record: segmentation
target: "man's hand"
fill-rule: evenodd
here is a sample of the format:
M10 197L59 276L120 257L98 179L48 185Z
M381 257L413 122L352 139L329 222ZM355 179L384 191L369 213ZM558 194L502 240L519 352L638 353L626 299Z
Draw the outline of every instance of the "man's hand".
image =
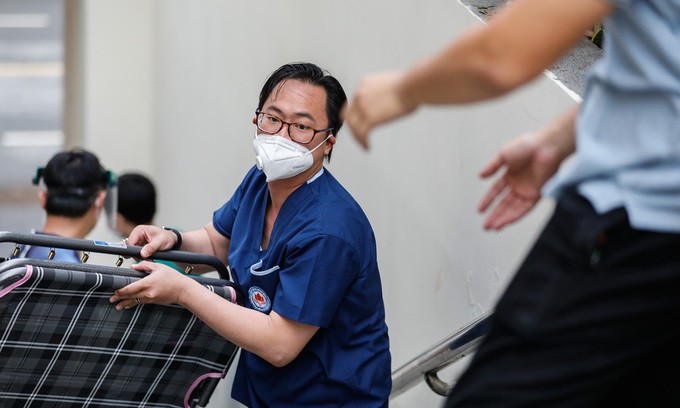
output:
M189 284L193 284L193 280L163 264L146 261L131 265L133 269L149 273L149 275L120 289L116 290L109 300L112 304L118 302L116 305L116 310L127 309L142 304L180 304L180 298L185 288Z
M562 159L553 145L541 144L540 134L530 133L521 136L505 145L491 162L479 173L482 178L488 178L504 167L505 172L493 185L479 204L478 211L484 212L491 207L493 202L499 200L484 223L484 229L499 230L522 217L534 207L541 197L541 189L547 180L554 175L558 168Z
M398 93L398 86L404 74L391 72L367 76L360 82L353 99L343 112L344 118L358 143L368 150L368 137L371 130L378 125L405 115L413 111L416 107L408 105Z
M173 232L155 226L147 225L141 225L134 228L127 240L130 245L143 246L140 252L141 258L147 258L156 252L170 249L175 245L177 238Z

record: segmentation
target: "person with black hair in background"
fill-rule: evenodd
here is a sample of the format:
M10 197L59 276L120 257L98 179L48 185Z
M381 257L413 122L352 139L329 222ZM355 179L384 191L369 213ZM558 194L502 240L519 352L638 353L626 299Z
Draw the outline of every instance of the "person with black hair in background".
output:
M157 195L155 186L152 180L144 175L139 173L125 173L118 176L118 201L115 230L124 238L128 236L137 225L148 225L153 224L153 220L157 209Z
M46 214L45 222L41 230L33 233L81 239L85 238L94 228L107 200L107 191L115 182L112 174L101 165L97 156L88 151L76 148L58 153L52 157L45 167L38 168L32 184L38 185L42 182L43 187L38 193L38 199ZM23 245L19 254L19 258L50 259L57 261L80 263L80 257L77 251L66 249L52 250L46 247ZM106 205L107 210L115 207Z
M117 208L116 221L113 229L123 238L127 238L135 227L139 225L152 225L157 208L157 194L155 186L152 180L148 177L139 173L131 172L122 174L117 177L117 189L118 203ZM154 262L165 264L182 273L187 272L174 262L156 259Z

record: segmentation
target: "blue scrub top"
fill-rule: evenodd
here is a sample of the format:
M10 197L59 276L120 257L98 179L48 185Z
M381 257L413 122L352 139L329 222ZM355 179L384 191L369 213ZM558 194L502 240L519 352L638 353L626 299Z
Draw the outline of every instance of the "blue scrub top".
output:
M267 314L272 310L291 320L321 327L295 360L280 369L249 352L242 350L232 391L232 397L250 407L274 406L279 407L386 407L391 387L391 362L381 285L377 263L375 238L367 218L357 203L329 172L323 170L314 178L294 191L285 201L274 224L268 248L262 252L260 247L269 193L263 172L252 167L230 200L214 213L213 226L230 241L229 262L236 282L247 296L246 306Z
M80 263L80 258L77 251L68 249L57 248L55 251L55 257L51 260L56 261L72 263ZM48 260L49 253L51 248L35 246L31 246L28 252L22 257L26 258Z
M52 248L47 247L23 245L21 248L21 254L17 257L21 258L25 258L47 260L49 259L49 254ZM55 248L55 254L52 260L55 261L73 263L80 263L80 257L77 251L69 249ZM57 235L34 231L35 234L48 235L58 236Z

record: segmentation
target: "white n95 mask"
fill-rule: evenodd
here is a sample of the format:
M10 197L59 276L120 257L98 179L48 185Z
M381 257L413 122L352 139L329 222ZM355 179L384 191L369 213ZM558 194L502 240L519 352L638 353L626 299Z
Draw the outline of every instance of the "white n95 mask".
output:
M332 134L325 139L310 151L305 147L283 137L263 134L259 136L256 131L253 142L253 146L256 156L256 166L265 173L267 182L275 180L290 178L299 174L310 168L313 163L313 159L312 152L325 143Z

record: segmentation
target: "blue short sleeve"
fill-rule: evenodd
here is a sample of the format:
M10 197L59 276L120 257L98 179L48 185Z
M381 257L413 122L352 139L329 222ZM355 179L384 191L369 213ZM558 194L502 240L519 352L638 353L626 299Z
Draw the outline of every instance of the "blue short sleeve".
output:
M238 199L236 199L239 190L237 190L233 197L217 210L213 214L213 225L218 232L227 238L231 238L231 231L232 231L238 208Z
M361 270L356 251L344 240L335 236L319 235L295 244L291 246L285 267L280 272L280 288L277 292L274 304L274 310L279 314L292 320L321 327L325 327L329 324L357 273Z
M253 178L255 174L254 167L252 168L238 187L230 199L221 207L213 213L213 225L218 232L228 238L231 239L232 232L238 211L244 198L244 192L253 181Z
M63 249L56 249L54 256L51 260L54 261L72 263L80 263L80 258L78 254L75 250ZM27 252L24 257L26 258L41 259L47 260L50 259L48 255L52 249L47 247L32 246Z

